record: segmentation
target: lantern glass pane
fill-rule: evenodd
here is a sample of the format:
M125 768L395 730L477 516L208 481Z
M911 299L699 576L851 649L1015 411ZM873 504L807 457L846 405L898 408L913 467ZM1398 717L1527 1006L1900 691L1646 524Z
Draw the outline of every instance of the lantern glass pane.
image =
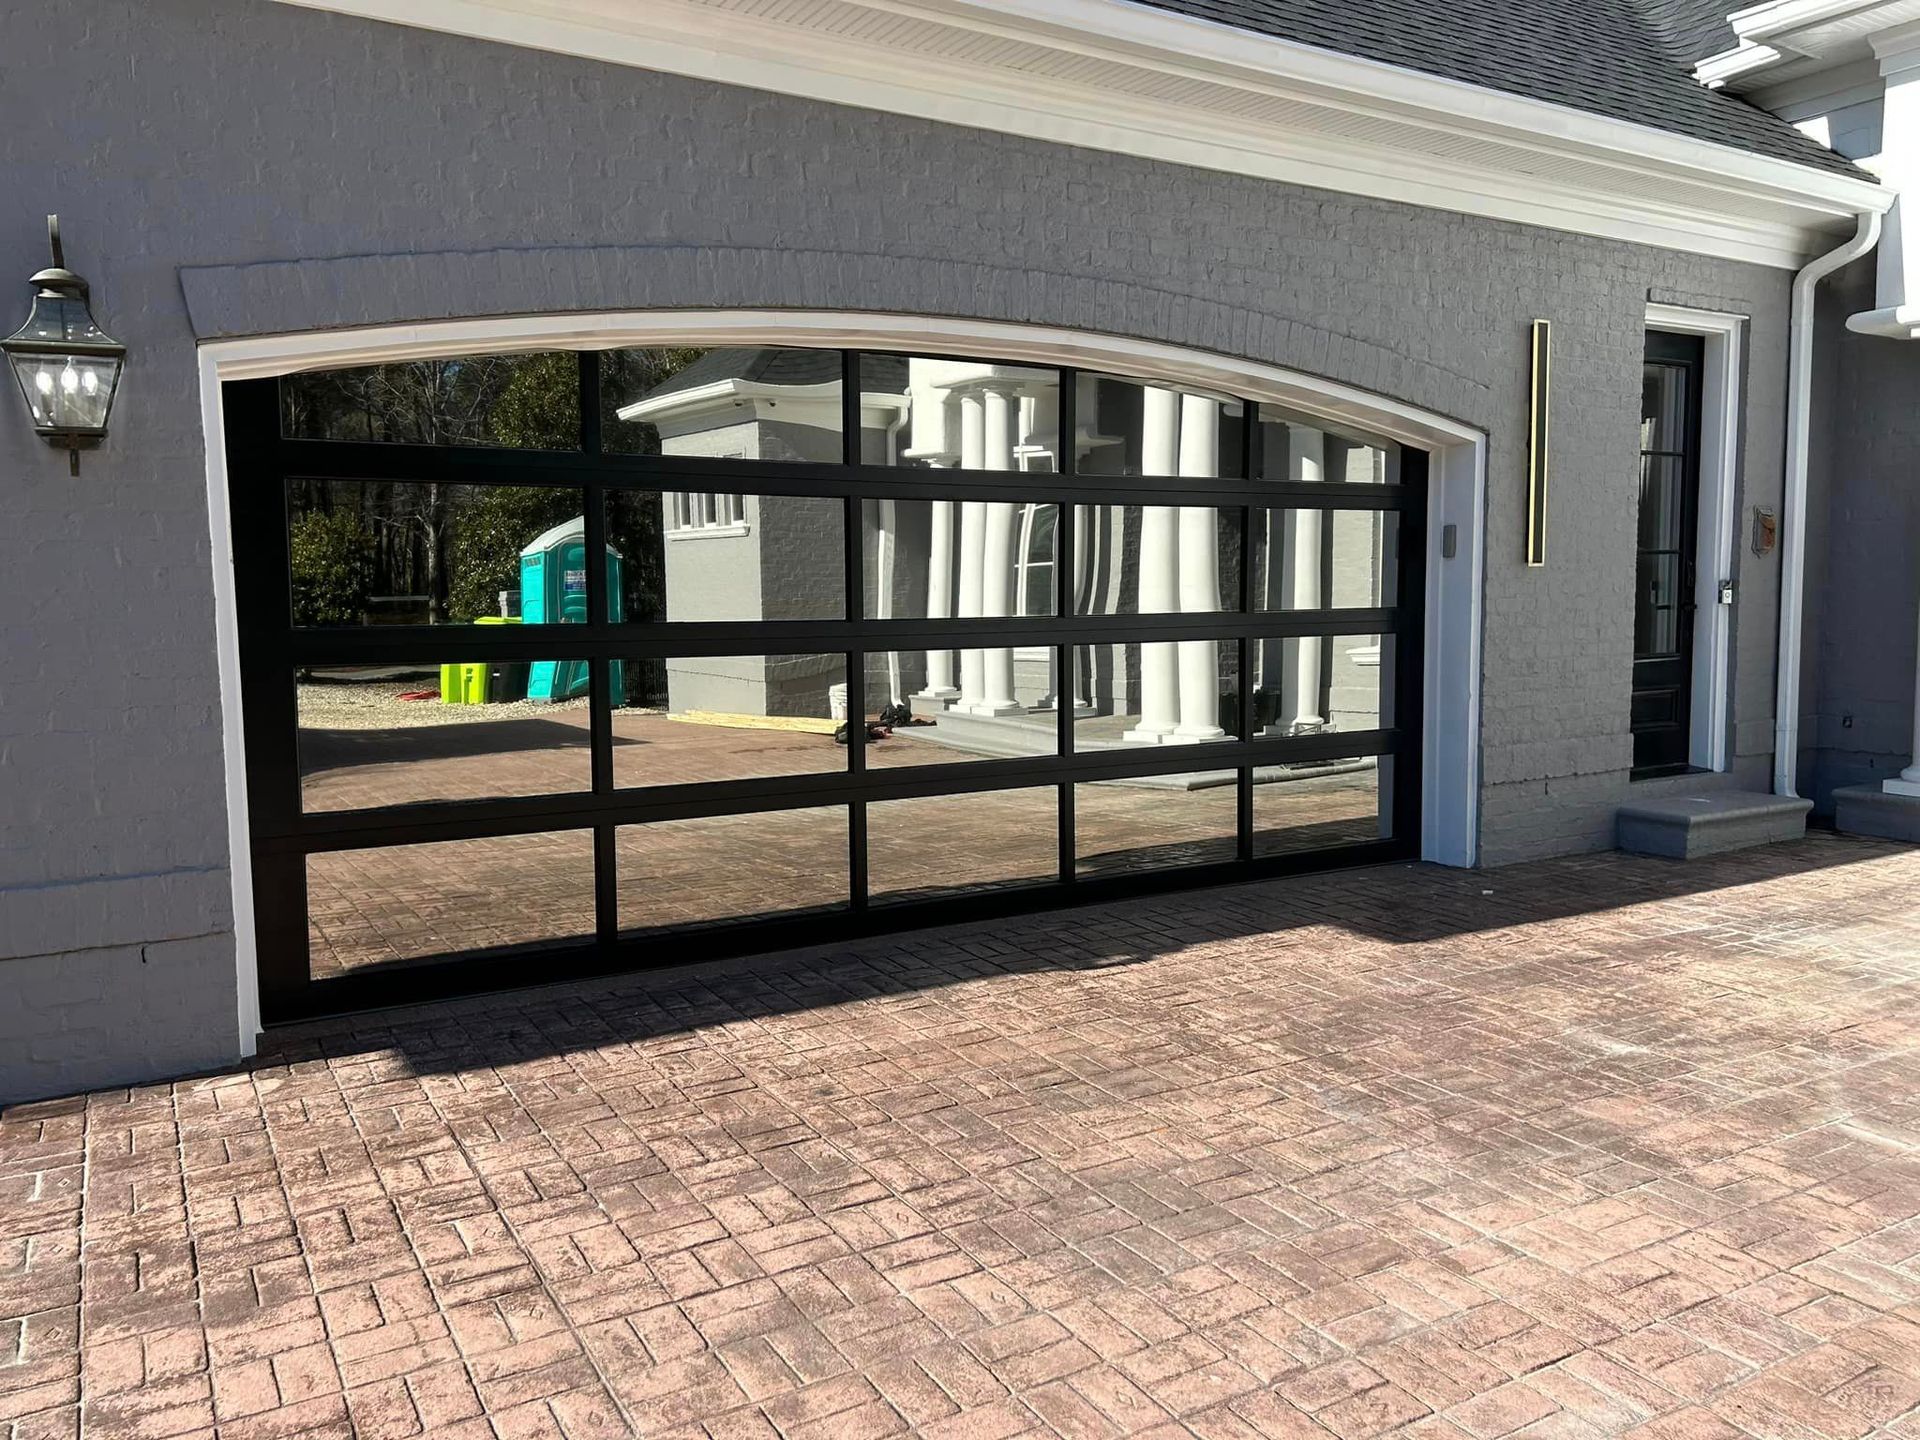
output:
M35 297L26 324L10 339L55 344L115 344L112 338L99 329L91 314L86 300L80 296L42 294Z
M121 366L120 359L97 356L48 354L14 354L10 358L36 430L95 432L105 428Z

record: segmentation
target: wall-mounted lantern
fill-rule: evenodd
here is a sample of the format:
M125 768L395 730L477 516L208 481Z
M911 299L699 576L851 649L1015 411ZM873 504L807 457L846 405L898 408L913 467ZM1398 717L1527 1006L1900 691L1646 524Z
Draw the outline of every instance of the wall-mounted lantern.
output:
M28 408L35 431L52 445L69 450L71 474L78 475L78 450L95 445L106 435L109 416L127 348L100 329L90 310L88 282L65 267L57 216L47 217L52 266L29 277L36 291L26 323L0 344L8 358Z

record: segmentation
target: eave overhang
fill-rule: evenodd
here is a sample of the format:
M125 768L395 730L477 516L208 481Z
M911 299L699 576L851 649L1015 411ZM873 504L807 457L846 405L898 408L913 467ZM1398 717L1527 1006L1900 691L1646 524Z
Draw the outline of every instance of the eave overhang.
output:
M1784 268L1795 268L1851 230L1856 214L1887 209L1892 195L1869 180L1118 0L583 0L284 0L280 2L1002 133Z

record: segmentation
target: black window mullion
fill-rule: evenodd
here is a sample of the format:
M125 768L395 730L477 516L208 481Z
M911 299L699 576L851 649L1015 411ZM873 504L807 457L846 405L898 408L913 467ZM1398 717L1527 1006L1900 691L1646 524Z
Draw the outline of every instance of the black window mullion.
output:
M254 898L254 938L263 1015L284 1013L305 995L311 982L308 923L307 863L304 854L275 854L270 838L301 825L296 674L285 658L292 622L286 478L276 462L281 423L278 379L227 383L223 395L243 728L247 761L246 785Z
M1404 511L1400 519L1397 612L1401 622L1394 635L1394 702L1391 716L1381 716L1383 724L1391 724L1399 737L1394 748L1393 838L1412 846L1418 855L1423 800L1424 636L1426 592L1426 553L1428 453L1410 450L1403 453L1403 471L1421 503Z
M844 618L857 624L866 618L863 500L852 492L843 497ZM866 771L866 648L856 645L845 653L847 697L845 733L849 774L858 778ZM846 467L859 467L864 460L861 424L861 356L857 350L842 351L841 378L842 461ZM849 906L858 913L868 906L867 813L865 801L855 795L847 805Z
M587 471L584 485L586 570L589 631L598 639L611 621L613 603L606 560L608 549L605 492L596 471ZM611 715L614 702L612 676L616 660L603 655L589 660L589 721L591 785L595 794L608 795L614 790ZM610 822L593 826L593 851L596 940L602 947L611 946L618 936L617 826ZM578 356L578 402L582 455L599 457L603 443L600 353L588 350Z
M1061 625L1069 622L1076 599L1073 581L1077 568L1078 545L1076 496L1070 488L1060 493L1055 526L1055 621ZM1064 641L1056 647L1056 690L1057 752L1064 760L1075 753L1074 706L1078 691L1079 646ZM1078 474L1078 370L1063 367L1059 373L1056 473L1070 484ZM1069 782L1056 786L1057 816L1057 877L1062 884L1073 884L1077 873L1074 787Z

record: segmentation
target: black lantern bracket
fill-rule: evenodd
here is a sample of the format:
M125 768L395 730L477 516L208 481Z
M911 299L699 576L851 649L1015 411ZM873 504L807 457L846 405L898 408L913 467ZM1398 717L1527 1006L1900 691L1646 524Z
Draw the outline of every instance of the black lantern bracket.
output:
M89 283L66 266L57 214L47 216L51 266L32 275L28 281L35 293L26 323L0 343L17 382L35 432L51 444L69 451L71 475L79 475L79 450L96 446L104 439L127 348L104 331L91 313Z

